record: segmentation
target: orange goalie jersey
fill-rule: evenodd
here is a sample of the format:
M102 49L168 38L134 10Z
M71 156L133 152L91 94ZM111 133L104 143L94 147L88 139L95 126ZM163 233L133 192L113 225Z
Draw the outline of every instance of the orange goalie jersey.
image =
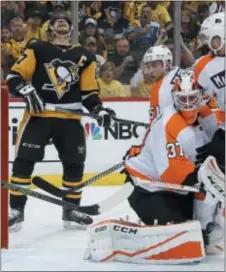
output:
M153 122L150 130L146 133L140 153L136 156L126 159L125 166L130 175L134 180L135 184L142 187L147 190L152 191L163 190L155 187L148 183L148 180L155 180L162 181L167 183L180 184L185 180L187 176L194 171L197 152L196 149L206 144L210 141L211 135L208 135L207 130L200 126L189 126L175 109L173 105L172 105L165 108L160 117ZM209 115L205 118L205 126L209 123L213 121ZM208 124L212 127L212 123ZM214 114L212 113L213 117L215 118Z

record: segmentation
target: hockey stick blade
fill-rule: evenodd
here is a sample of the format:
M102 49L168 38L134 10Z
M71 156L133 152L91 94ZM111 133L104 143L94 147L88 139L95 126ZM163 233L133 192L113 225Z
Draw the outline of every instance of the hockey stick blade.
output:
M93 223L93 221L91 217L83 212L78 210L78 206L68 202L60 200L44 194L28 189L23 188L11 183L6 182L2 181L1 183L1 187L4 188L19 192L49 203L50 203L63 207L73 209L73 214L72 214L74 221L75 221L80 224L88 225Z
M92 215L99 215L105 213L109 211L118 205L122 202L126 200L132 193L134 189L134 187L131 183L127 182L129 183L124 184L118 191L108 198L104 200L98 204L96 204L88 206L79 206L78 209L80 211L87 214Z
M97 181L98 180L124 166L124 162L120 162L112 167L87 180L72 188L68 190L63 190L50 183L46 180L38 176L34 177L32 180L33 184L47 192L54 195L54 196L61 197L61 198L64 197L69 194L77 191L88 185Z

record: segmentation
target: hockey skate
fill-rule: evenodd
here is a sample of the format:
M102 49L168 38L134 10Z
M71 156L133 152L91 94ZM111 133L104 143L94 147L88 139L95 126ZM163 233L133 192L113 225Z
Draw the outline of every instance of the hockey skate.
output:
M81 223L81 222L75 213L76 211L72 209L63 208L63 214L62 218L63 222L63 226L65 229L74 230L86 230L88 225L85 225Z
M22 223L24 220L24 209L11 209L9 215L8 223L9 227L9 231L12 232L16 232L20 231L22 227Z

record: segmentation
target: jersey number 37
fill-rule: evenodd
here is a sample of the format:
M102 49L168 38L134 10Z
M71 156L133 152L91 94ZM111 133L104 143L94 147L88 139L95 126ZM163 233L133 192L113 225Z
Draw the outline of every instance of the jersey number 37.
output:
M168 143L166 146L168 153L168 158L183 157L184 155L183 151L179 143L177 142L173 143Z

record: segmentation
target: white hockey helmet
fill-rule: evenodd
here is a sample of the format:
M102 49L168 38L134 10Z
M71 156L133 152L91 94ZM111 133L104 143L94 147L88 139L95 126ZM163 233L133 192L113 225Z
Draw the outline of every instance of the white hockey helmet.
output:
M214 54L217 54L217 51L221 49L224 45L225 44L224 21L224 12L220 12L212 15L205 19L201 26L200 32L199 33L199 37L202 44L207 44L210 49L211 50L212 50ZM221 41L221 45L218 47L220 48L213 48L212 45L212 41L215 38L219 38Z
M159 60L163 62L164 68L166 68L166 64L168 60L170 63L170 67L172 67L173 57L173 56L170 50L167 46L163 45L159 45L159 46L150 47L146 52L143 58L143 62L144 64L148 62L154 61L158 61Z
M181 111L192 111L197 110L201 106L202 100L202 91L200 87L195 84L194 77L194 73L192 70L186 69L182 75L178 78L175 80L174 84L173 93L173 97L174 103L177 109Z

